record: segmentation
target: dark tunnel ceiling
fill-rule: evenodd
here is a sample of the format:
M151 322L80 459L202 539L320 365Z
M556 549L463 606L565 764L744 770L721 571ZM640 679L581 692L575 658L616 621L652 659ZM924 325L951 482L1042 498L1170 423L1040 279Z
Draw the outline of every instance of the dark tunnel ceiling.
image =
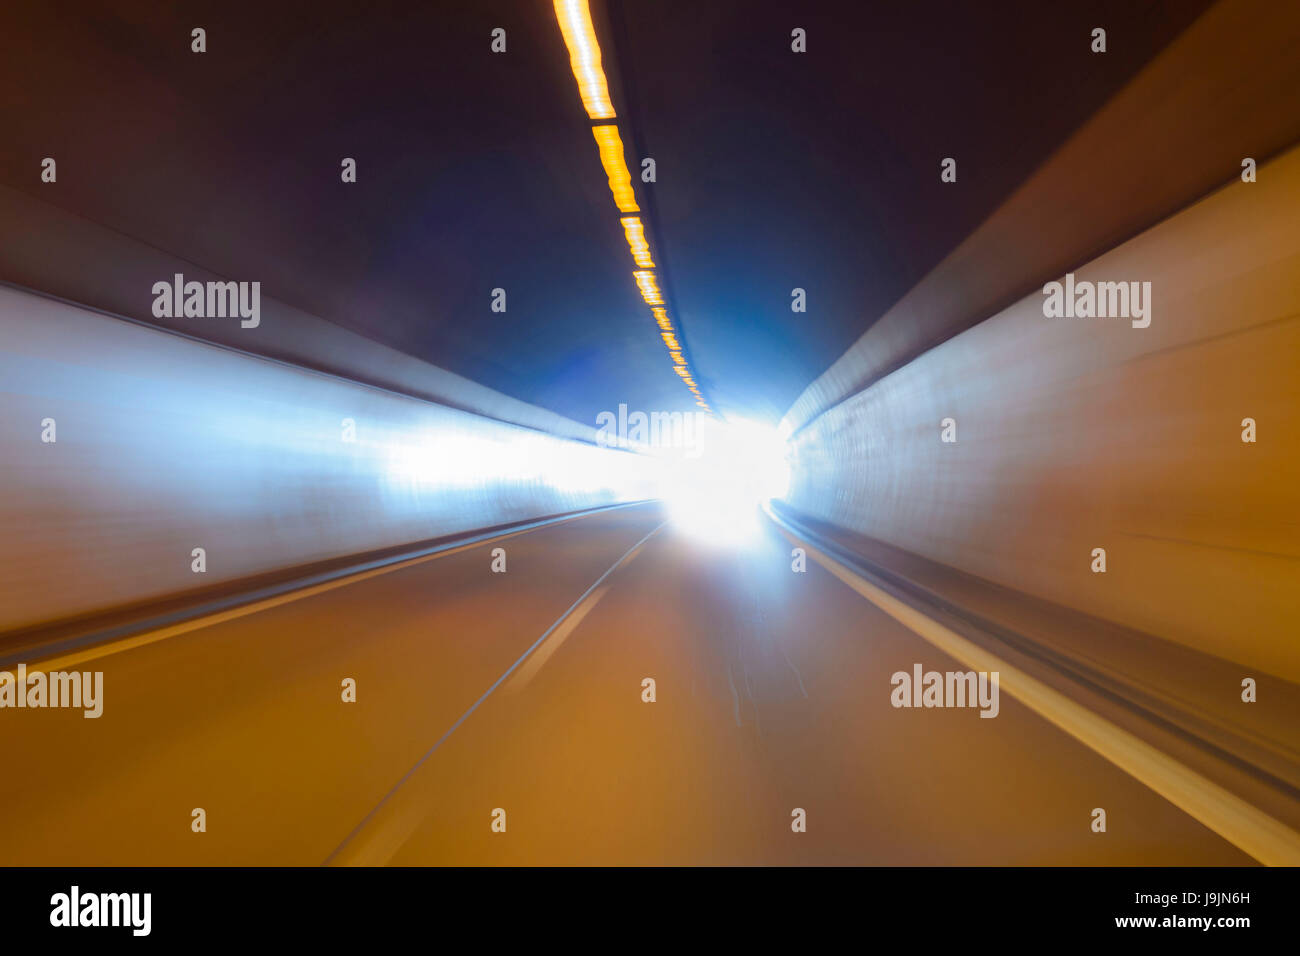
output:
M231 277L262 280L263 292L511 395L588 423L620 402L645 410L691 407L630 276L630 260L549 1L523 3L295 4L12 4L0 16L0 117L6 131L0 174L8 185ZM970 231L1069 134L1208 4L1201 2L827 4L658 0L593 7L606 67L629 129L657 163L655 249L667 273L696 371L718 410L774 420L843 350ZM338 166L345 155L358 159L358 184L342 185ZM37 181L42 157L58 157L58 184ZM958 184L939 183L939 160L958 158ZM790 30L798 25L808 32L808 53L790 52ZM189 52L191 27L207 28L208 53ZM1089 52L1090 30L1107 28L1109 53ZM508 53L489 52L490 30L507 29ZM507 289L508 313L489 312L492 288ZM808 312L791 313L790 291L807 289ZM640 155L627 135L630 168Z

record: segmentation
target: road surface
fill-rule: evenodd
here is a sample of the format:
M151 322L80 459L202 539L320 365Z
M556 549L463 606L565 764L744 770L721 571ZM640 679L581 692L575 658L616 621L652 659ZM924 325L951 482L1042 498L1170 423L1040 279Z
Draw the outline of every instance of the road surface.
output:
M64 667L104 672L104 713L97 721L68 710L12 710L2 725L6 772L0 780L2 862L9 864L1141 864L1250 864L1250 856L1005 692L994 720L970 708L895 708L890 678L895 671L966 669L811 560L803 574L792 570L791 545L767 519L747 547L714 547L672 521L656 503L581 516L292 593L197 622L178 633L145 634L89 651ZM1093 809L1106 810L1106 832L1093 832ZM494 548L505 548L506 572L493 572ZM356 702L343 701L347 678L355 680Z

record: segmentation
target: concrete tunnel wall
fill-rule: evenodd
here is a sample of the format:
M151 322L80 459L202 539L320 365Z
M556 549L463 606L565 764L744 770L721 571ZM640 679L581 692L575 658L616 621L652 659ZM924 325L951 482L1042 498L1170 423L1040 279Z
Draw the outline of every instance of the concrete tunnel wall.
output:
M814 418L792 438L793 476L788 502L800 511L991 581L1300 682L1300 342L1300 148L1260 168L1256 184L1235 182L1074 271L1077 281L1150 280L1154 312L1146 329L1115 318L1046 318L1039 291L927 352ZM1107 573L1091 572L1093 548L1107 550ZM957 443L941 442L941 420L957 422ZM1257 443L1242 442L1244 418L1257 421Z
M0 632L163 597L251 575L550 514L653 497L653 459L597 447L217 346L0 286L0 489L4 530L0 537ZM193 573L191 551L199 546L206 551L206 574ZM42 441L45 419L54 419L56 442ZM355 442L343 441L343 419L355 421Z

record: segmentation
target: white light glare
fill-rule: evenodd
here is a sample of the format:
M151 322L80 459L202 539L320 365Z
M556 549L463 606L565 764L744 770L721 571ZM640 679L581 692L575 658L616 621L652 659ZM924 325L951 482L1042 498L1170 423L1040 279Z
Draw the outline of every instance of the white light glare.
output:
M697 456L680 458L672 472L666 497L674 524L705 540L724 546L742 546L756 537L761 529L759 506L770 499L783 497L788 489L790 472L785 443L774 428L755 422L733 419L725 423L710 419L702 424Z

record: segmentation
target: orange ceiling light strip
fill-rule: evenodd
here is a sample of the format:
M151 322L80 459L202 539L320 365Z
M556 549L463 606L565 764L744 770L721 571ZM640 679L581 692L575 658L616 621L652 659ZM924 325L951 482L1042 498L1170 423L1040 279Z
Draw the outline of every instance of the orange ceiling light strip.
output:
M653 306L663 304L663 298L654 272L650 270L639 270L632 273L646 303Z
M622 141L601 63L601 53L592 23L588 0L553 0L556 16L570 56L570 63L584 107L590 120L609 120L593 126L592 131L615 204L622 214L640 212L627 164ZM632 273L643 299L649 305L675 373L691 393L700 409L711 411L685 357L683 346L666 306L644 224L640 216L622 215L620 219L632 258L638 268Z
M621 212L639 212L631 184L631 177L626 163L623 144L617 126L612 123L593 127L592 132L598 145L601 162L604 169L616 204Z
M656 267L650 256L649 246L644 234L644 227L639 217L623 217L620 221L623 226L625 234L634 262L639 266L650 269Z
M577 82L583 105L590 119L607 119L616 116L610 100L606 78L601 63L601 55L591 18L587 0L554 0L554 8L564 40L569 52L571 68Z

